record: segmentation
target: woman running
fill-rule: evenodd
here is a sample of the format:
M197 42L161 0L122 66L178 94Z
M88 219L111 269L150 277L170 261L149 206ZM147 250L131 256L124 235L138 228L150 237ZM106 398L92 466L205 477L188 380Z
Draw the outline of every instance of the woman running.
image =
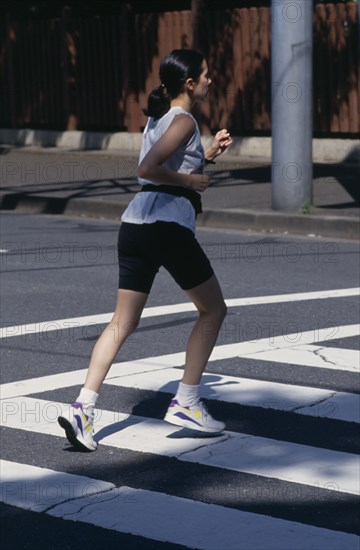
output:
M144 131L138 169L138 181L143 186L130 203L123 215L118 238L119 286L116 309L111 321L99 338L93 350L85 383L75 403L71 405L71 421L60 416L58 420L70 443L82 450L96 450L97 444L93 437L94 408L102 384L120 348L137 327L157 272L162 265L185 292L198 310L198 317L188 340L183 378L163 420L170 423L204 432L216 433L224 430L225 424L212 418L199 398L199 384L226 314L226 307L219 284L208 259L195 237L196 216L201 210L201 193L209 186L209 177L203 174L204 166L225 151L233 141L225 128L217 133L211 146L205 153L200 140L200 131L191 111L195 104L206 100L211 82L206 61L201 53L188 49L177 49L165 56L161 62L159 75L161 83L149 96L147 109L143 112L149 117ZM212 331L206 330L210 323Z

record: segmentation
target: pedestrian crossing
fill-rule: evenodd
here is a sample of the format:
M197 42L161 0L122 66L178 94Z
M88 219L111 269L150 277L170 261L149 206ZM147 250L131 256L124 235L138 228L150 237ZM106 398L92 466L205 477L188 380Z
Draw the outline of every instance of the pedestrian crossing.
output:
M0 499L3 503L68 521L74 521L169 544L208 550L358 550L359 542L355 511L360 491L359 458L359 439L360 405L358 392L339 391L325 382L330 372L355 377L359 375L359 351L332 345L333 340L357 338L360 326L354 325L330 326L296 333L216 346L203 379L202 394L215 417L226 422L227 430L221 435L209 437L167 424L161 419L182 375L185 352L143 358L114 364L103 387L95 422L95 436L100 448L90 455L72 454L71 466L58 458L68 447L56 417L69 415L69 404L83 383L86 369L31 378L3 384L1 390L2 457L0 464L2 482ZM227 372L228 361L254 361L258 364L287 365L305 372L318 372L317 384L285 383ZM15 438L21 439L26 432L34 452L13 456L10 442ZM304 299L333 299L356 295L359 289L341 289ZM171 315L177 312L176 305L157 310L149 307L155 315ZM16 336L17 327L7 327L2 337ZM257 303L267 303L267 297L257 297ZM235 300L231 307L247 306ZM114 460L117 467L106 468ZM105 317L95 317L100 324ZM35 453L36 448L48 451ZM61 320L63 330L67 320Z
M334 409L327 413L324 409L323 416L351 422L359 422L359 400L357 394L338 392L316 388L285 384L232 376L204 374L203 379L203 397L224 402L263 407L267 408L267 404L271 402L271 408L289 411L295 410L300 414L312 414L314 404L331 401ZM126 376L124 371L121 376L110 377L105 381L105 385L133 388L158 392L176 393L177 386L182 377L182 373L180 369L169 368L165 367ZM3 385L2 394L3 399L13 399L10 403L15 403L14 399L19 395L38 393L45 382L42 378L49 380L48 390L80 384L84 379L85 371L81 370L70 373L62 373L61 375L30 379L27 384L18 382ZM7 406L11 409L12 405L4 405L5 411ZM121 370L121 363L117 367Z
M318 482L322 488L329 482L328 471L332 472L331 482L334 482L341 492L359 495L358 460L356 455L316 448L312 449L310 454L307 446L274 440L231 431L214 438L174 437L174 434L182 434L185 429L177 429L161 420L99 409L97 412L98 418L96 423L97 439L102 445L165 456L212 466L300 483L314 486ZM69 416L69 406L63 403L25 397L12 400L13 412L8 411L6 418L6 427L55 436L60 435L56 419L59 414ZM273 458L268 464L268 456ZM299 460L302 466L299 470Z
M161 493L157 491L149 491L125 486L121 487L95 479L12 463L7 461L1 461L5 490L9 489L8 503L23 507L25 501L28 508L60 518L83 522L122 532L129 532L155 540L165 540L171 543L180 543L188 547L209 550L244 548L264 549L264 536L268 537L266 549L271 550L300 547L294 545L294 541L301 541L302 549L326 548L330 550L338 550L342 548L356 548L357 536L340 533L280 519L276 519ZM27 478L27 492L30 496L27 501L19 486L12 490L14 479ZM57 502L54 507L55 494Z
M12 326L7 326L0 328L0 338L9 338L59 330L65 330L86 326L109 323L114 313L110 313L55 320L43 322ZM340 289L312 292L305 292L288 294L252 297L236 299L228 299L226 302L228 308L249 306L254 305L276 304L290 302L298 302L312 300L320 300L332 298L342 298L358 296L359 292L359 288L349 288L345 289ZM142 315L143 318L177 314L196 310L195 306L191 303L183 303L150 307L145 308Z

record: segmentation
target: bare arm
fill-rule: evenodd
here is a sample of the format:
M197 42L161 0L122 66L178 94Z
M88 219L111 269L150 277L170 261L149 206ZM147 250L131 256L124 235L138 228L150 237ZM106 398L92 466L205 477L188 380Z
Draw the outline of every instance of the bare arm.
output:
M229 133L225 128L215 134L214 140L210 148L206 149L205 156L206 160L211 161L218 156L224 152L232 143L232 139Z
M164 162L184 144L187 142L195 130L195 123L188 115L177 115L162 136L149 151L141 162L138 168L138 177L146 179L155 183L184 187L200 191L205 190L209 184L209 180L208 176L200 174L182 174L162 166Z

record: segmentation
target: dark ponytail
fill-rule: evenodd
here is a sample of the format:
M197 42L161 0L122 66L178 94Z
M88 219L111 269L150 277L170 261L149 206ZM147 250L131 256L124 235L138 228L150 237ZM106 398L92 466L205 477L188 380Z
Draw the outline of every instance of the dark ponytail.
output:
M170 97L166 95L164 86L160 85L153 90L150 94L148 98L148 102L147 109L143 109L144 115L157 119L161 118L170 108Z
M191 78L195 81L200 77L202 70L202 64L204 60L204 56L198 51L189 49L178 49L172 51L163 58L160 65L159 77L162 84L154 89L149 95L147 109L143 109L144 115L157 119L161 118L170 108L171 99L176 98L183 90L186 79Z

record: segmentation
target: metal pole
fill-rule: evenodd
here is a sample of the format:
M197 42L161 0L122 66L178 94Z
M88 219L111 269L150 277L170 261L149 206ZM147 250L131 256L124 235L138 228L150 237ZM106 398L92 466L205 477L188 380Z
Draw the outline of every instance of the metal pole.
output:
M313 0L272 0L272 164L272 209L284 211L297 211L306 204L312 204L312 183L313 177L312 150L312 66Z
M360 58L360 0L356 0L358 1L358 22L357 20L358 26L358 78L360 78L359 66Z

